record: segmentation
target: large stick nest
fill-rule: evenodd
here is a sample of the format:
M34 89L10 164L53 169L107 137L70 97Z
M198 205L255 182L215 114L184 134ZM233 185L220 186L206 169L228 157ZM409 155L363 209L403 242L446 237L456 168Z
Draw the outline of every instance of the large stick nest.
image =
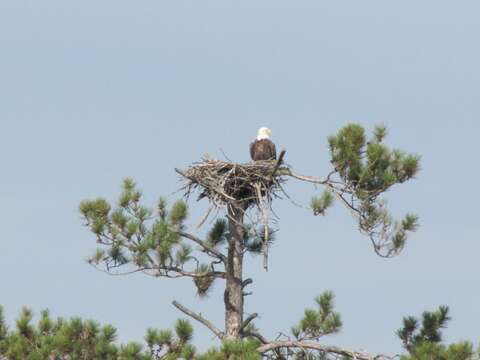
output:
M175 170L185 178L183 179L187 182L185 186L186 194L188 195L195 190L199 192L199 199L206 197L210 202L216 206L221 207L229 205L241 206L245 209L254 204L259 204L264 197L268 198L277 197L281 190L281 185L284 181L279 174L279 169L285 168L285 166L280 167L283 156L276 160L257 161L241 164L225 161L216 160L208 158L204 158L199 162L193 164L185 170Z

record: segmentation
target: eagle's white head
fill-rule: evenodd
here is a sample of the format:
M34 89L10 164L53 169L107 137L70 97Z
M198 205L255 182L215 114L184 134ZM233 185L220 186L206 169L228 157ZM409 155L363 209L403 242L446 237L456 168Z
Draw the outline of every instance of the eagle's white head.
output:
M257 140L268 139L269 139L272 133L271 129L270 129L266 127L261 127L258 131L257 136Z

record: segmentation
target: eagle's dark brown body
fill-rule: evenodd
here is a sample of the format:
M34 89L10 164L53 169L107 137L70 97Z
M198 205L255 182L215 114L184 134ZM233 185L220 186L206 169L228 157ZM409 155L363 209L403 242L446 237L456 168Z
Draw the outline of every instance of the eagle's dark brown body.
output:
M276 160L276 148L274 143L269 139L262 139L253 141L250 145L250 153L252 160L256 161L265 160Z

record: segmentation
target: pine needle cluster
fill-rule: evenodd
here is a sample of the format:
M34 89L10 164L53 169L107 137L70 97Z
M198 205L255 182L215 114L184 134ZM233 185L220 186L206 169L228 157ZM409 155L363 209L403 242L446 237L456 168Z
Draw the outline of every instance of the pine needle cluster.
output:
M187 320L179 319L175 325L174 332L170 330L159 330L151 328L147 330L145 338L152 359L167 359L165 360L183 359L187 360L196 358L196 349L190 342L193 337L193 329L191 325Z
M47 310L42 311L40 319L35 325L33 321L33 314L31 310L24 308L16 322L15 329L8 330L0 306L0 358L12 360L77 359L128 360L156 360L161 358L152 356L152 352L140 344L132 343L121 345L116 344L117 334L116 329L110 325L101 326L97 322L90 320L83 320L77 317L69 319L57 318L52 318Z
M297 340L317 340L324 336L340 332L342 325L341 317L339 313L334 311L334 300L335 296L332 292L328 291L323 293L315 299L318 306L317 310L311 309L306 309L303 317L298 325L292 328L292 333Z
M246 340L230 341L224 341L220 348L213 348L203 355L199 356L197 360L261 360L262 358L261 354L257 350L261 343L257 340L251 339Z
M391 149L383 143L388 131L384 125L376 126L372 138L367 140L363 126L355 124L349 124L328 139L332 163L334 170L329 176L329 191L338 197L354 214L358 218L360 230L368 235L371 239L375 250L380 256L389 257L397 255L404 247L408 233L416 230L418 226L418 216L409 213L400 221L395 221L390 214L384 200L379 197L395 185L403 183L414 178L420 170L420 156L413 154L408 154L396 149ZM314 198L311 205L315 214L324 214L326 208L332 204L332 197L325 194L318 198ZM336 175L338 180L331 179Z
M400 357L403 360L428 360L432 359L439 360L470 360L474 359L474 354L473 345L469 342L461 342L453 344L449 346L442 344L442 330L446 328L447 324L450 321L449 310L448 306L440 306L437 310L432 312L427 311L423 312L421 321L412 316L403 318L403 327L397 331L397 336L401 339L404 348L408 351L409 355Z

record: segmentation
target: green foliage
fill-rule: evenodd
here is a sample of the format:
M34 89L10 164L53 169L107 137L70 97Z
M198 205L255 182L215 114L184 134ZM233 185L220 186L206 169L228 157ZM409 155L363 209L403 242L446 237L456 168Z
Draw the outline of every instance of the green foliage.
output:
M376 125L374 131L374 138L377 143L381 143L386 136L387 134L387 129L385 125L381 124L382 125Z
M178 338L181 343L186 343L190 341L193 337L193 329L191 325L187 320L179 319L176 324L175 327L175 331Z
M314 215L324 215L326 210L328 208L333 205L334 199L334 198L332 194L329 190L325 190L320 197L313 197L310 205L314 213Z
M181 351L180 356L181 359L192 360L196 358L196 350L194 346L189 344L183 346Z
M247 339L249 340L224 341L220 349L212 349L205 354L198 357L197 360L259 360L263 357L255 350L260 346L259 340Z
M181 225L183 221L187 218L187 206L185 202L181 200L175 202L171 209L169 217L172 224L177 226Z
M441 329L445 328L450 318L448 315L450 309L446 306L440 306L437 311L431 312L425 311L422 315L421 327L419 321L414 317L410 316L403 319L403 327L397 331L397 336L402 340L404 348L409 351L413 349L421 343L425 342L440 343L442 339Z
M257 360L261 358L259 353L256 350L260 345L257 340L247 340L245 341L225 341L221 350L224 354L224 358L228 359L233 357L234 359L243 360Z
M207 295L213 284L215 279L213 276L210 276L206 275L211 269L209 265L205 264L200 264L196 272L198 274L205 274L205 276L199 277L194 277L193 281L197 289L197 294L201 297L203 297Z
M339 313L334 311L334 294L329 291L323 293L315 299L318 306L317 310L310 309L306 309L303 317L298 325L292 328L292 333L297 340L316 340L323 336L339 332L342 326L341 317Z
M50 356L57 358L69 356L73 358L104 359L117 359L118 349L113 343L116 337L114 327L105 327L101 329L97 323L92 321L86 321L76 318L66 321L62 319L52 319L47 309L41 313L41 318L36 325L32 323L33 313L24 307L14 329L6 333L0 340L0 354L11 360L23 360L46 359Z
M469 360L473 360L475 352L474 352L472 344L468 342L461 342L447 346L445 345L433 342L423 342L416 346L409 355L400 356L400 360Z
M3 308L4 307L0 306L0 354L1 354L6 351L5 350L3 347L4 342L6 337L8 333L8 328L6 324L3 312Z
M28 309L24 308L16 322L16 328L8 332L0 309L0 357L12 360L82 359L115 360L128 360L193 359L197 356L195 347L190 343L193 336L193 328L187 320L178 320L175 326L175 337L170 330L148 329L145 339L147 347L135 342L122 345L116 345L116 329L110 325L101 327L97 322L78 318L67 320L51 318L47 310L43 311L37 324L32 323L33 313Z
M181 267L190 260L192 259L192 250L191 246L190 246L186 244L180 244L180 247L177 252L175 257L177 266Z
M372 139L367 141L364 128L354 123L343 127L336 135L328 137L332 164L336 170L329 176L329 191L333 191L342 201L358 218L361 231L369 235L374 245L374 249L379 255L387 257L396 255L403 249L409 232L415 231L418 225L418 218L414 215L409 214L401 221L394 221L387 210L384 202L378 198L394 185L403 183L415 177L420 168L420 156L412 154L407 154L397 149L390 149L383 142L387 132L386 127L382 125L376 126ZM313 198L311 205L315 214L323 214L330 203L330 197ZM330 179L333 174L338 174L340 179L336 182Z
M175 334L169 330L148 329L145 338L145 340L154 359L158 359L162 358L169 359L178 359L182 358L187 359L193 359L196 355L196 349L190 343L193 337L193 329L191 325L187 320L179 319L174 326Z
M255 255L261 254L264 249L265 245L270 246L275 240L275 233L271 227L260 226L259 228L253 231L251 229L250 234L246 234L244 245L247 251Z
M209 232L207 237L207 241L209 245L214 247L222 244L225 243L226 239L227 231L227 221L224 219L217 219L213 226Z
M150 360L151 358L150 354L144 353L142 351L142 345L138 343L133 342L126 345L121 345L121 350L119 356L119 360Z
M419 169L419 156L410 154L406 154L399 150L390 150L387 146L382 143L386 134L386 128L383 126L377 126L374 132L374 136L372 140L367 142L364 129L360 125L354 124L350 124L341 129L336 136L329 137L329 144L332 158L332 162L342 178L358 192L371 193L375 194L382 191L397 183L402 183L410 179L415 176Z
M150 271L151 275L159 276L171 271L183 270L184 266L196 263L191 247L183 243L179 233L188 214L187 204L179 199L168 211L165 199L160 199L158 205L156 214L150 209L141 205L142 194L137 188L135 183L131 178L123 181L123 188L118 201L118 208L113 208L105 199L86 200L81 202L79 209L87 225L95 236L100 246L88 260L93 265L98 266L102 265L110 272L119 272L119 268L128 265Z
M398 336L402 341L403 345L409 354L401 357L402 360L428 360L432 359L439 360L469 360L473 358L474 353L472 344L468 342L461 342L447 346L442 343L442 335L441 330L445 328L450 318L448 315L450 309L446 306L440 306L436 311L430 312L427 311L422 314L421 322L412 316L403 318L403 327L396 332Z
M350 124L341 129L336 136L330 136L328 139L332 158L332 162L342 177L349 181L359 181L364 166L362 160L366 139L363 127L356 124Z
M399 224L395 224L395 229L392 236L392 240L393 248L397 252L401 250L404 246L407 238L408 232L412 232L417 230L418 226L418 216L411 214L407 214L403 220Z
M8 330L0 306L0 358L15 360L80 359L119 360L251 360L259 360L263 357L257 350L261 344L257 339L251 338L234 341L224 341L220 348L213 348L204 354L198 354L191 342L193 338L193 328L187 320L180 319L175 324L174 331L168 330L148 329L145 338L146 346L135 342L122 345L116 345L116 329L110 325L101 326L95 321L74 318L67 320L60 318L52 319L48 310L43 311L37 324L32 323L33 313L24 307L13 330ZM459 342L448 346L441 343L441 331L450 320L447 307L442 306L434 312L423 312L421 322L412 316L404 318L404 326L397 332L409 354L400 356L400 360L471 360L478 359L470 342ZM325 292L316 298L317 310L307 309L303 318L293 332L297 340L308 341L317 340L322 336L340 331L341 323L338 313L334 312L334 295L330 292ZM339 357L332 357L327 353L298 349L292 349L288 352L280 351L273 353L271 358L290 358L306 360L328 360ZM256 329L252 324L247 331L255 333ZM346 360L351 358L341 357Z

